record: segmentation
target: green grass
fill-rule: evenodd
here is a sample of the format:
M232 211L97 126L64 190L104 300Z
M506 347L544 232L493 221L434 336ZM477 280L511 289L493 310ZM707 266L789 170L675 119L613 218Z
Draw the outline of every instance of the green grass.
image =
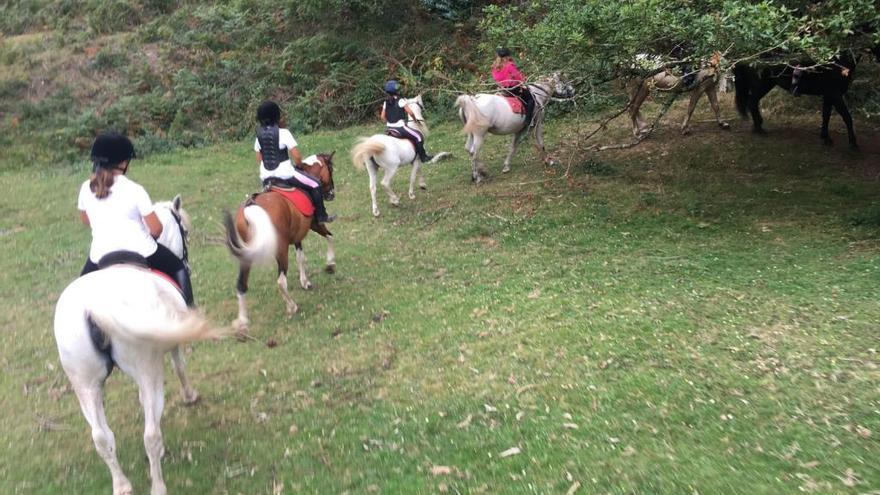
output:
M312 235L304 242L314 291L292 290L301 312L287 320L269 267L253 273L249 301L254 341L197 344L188 355L189 372L203 400L192 408L182 406L173 375L167 372L164 474L171 493L564 493L579 482L579 493L865 493L880 489L880 390L878 384L880 250L877 181L865 179L878 154L822 148L811 133L785 134L777 114L774 135L759 141L740 123L730 134L700 123L694 136L681 139L670 121L634 151L574 154L571 180L562 179L562 168L541 168L531 147L522 149L508 175L499 174L506 142L491 137L485 157L492 178L479 188L472 185L456 128L437 125L428 149L455 151L456 158L427 169L428 191L405 200L407 169L393 183L404 202L394 209L380 190L381 218L371 218L366 174L353 169L346 156L355 136L373 132L375 126L298 137L306 153L338 149L336 214L337 275L322 274L324 241ZM42 167L1 173L5 193L0 200L0 288L3 330L0 483L1 493L105 493L111 484L58 362L51 329L54 300L81 268L89 234L77 221L74 196L87 170ZM223 325L235 318L235 266L222 244L220 217L256 186L256 172L248 141L135 161L130 174L159 201L180 191L195 223L191 251L197 301L210 317ZM108 381L106 406L123 468L139 493L149 486L135 386L117 370ZM451 474L431 474L434 466L449 466ZM499 454L513 446L522 453L503 458Z

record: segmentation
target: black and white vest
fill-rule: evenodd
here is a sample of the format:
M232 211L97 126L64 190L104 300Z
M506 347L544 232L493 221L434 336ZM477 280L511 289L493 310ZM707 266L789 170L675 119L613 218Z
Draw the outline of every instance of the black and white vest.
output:
M395 123L399 121L406 121L406 113L404 109L400 107L399 102L400 101L399 97L388 97L385 102L385 115L386 123Z
M263 165L267 171L274 171L281 163L290 159L287 148L279 149L279 129L277 125L261 126L257 129L257 138L261 150Z

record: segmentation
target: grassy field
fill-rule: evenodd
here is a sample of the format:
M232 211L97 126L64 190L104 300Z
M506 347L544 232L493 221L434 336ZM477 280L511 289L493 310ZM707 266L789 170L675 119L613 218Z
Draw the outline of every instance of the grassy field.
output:
M454 151L455 158L427 169L428 191L394 209L380 190L381 218L371 217L366 174L353 169L346 155L355 137L375 131L375 126L298 137L306 153L338 149L335 204L338 274L322 274L324 241L313 236L305 244L314 291L292 290L301 312L287 320L269 268L254 273L251 285L252 340L197 344L187 353L190 374L203 399L193 407L183 407L170 369L166 381L164 474L171 493L767 493L873 493L880 488L880 305L880 193L880 133L859 122L862 153L819 145L815 114L801 121L769 114L770 136L759 140L742 122L726 133L703 121L684 139L669 120L650 140L631 150L599 153L558 152L571 166L567 180L561 167L541 167L530 147L519 154L509 175L499 174L506 142L493 137L485 156L492 180L474 188L455 126L437 125L428 149ZM2 173L0 283L2 301L0 493L108 493L111 484L58 362L51 326L55 299L81 268L89 240L75 213L76 193L88 170L42 166ZM137 160L129 173L159 201L180 192L195 224L190 248L197 301L213 321L226 325L235 317L235 266L222 243L220 216L257 186L250 143L237 143ZM123 467L139 494L148 489L141 414L134 385L117 370L108 381L106 407ZM551 148L567 138L559 125L549 128ZM399 194L406 191L407 169L393 183Z

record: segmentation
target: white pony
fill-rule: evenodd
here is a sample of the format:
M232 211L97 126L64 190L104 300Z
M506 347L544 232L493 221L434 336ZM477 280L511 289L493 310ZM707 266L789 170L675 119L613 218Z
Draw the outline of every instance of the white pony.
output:
M512 135L509 151L504 162L502 173L510 172L510 162L520 142L528 133L530 127L525 121L525 116L513 112L506 98L497 94L477 94L475 95L459 95L455 104L459 111L459 116L465 125L463 130L467 137L465 148L471 157L472 165L472 180L479 183L486 174L485 170L480 163L478 155L487 133L498 135ZM533 125L535 129L536 146L543 162L548 162L543 139L543 122L546 106L552 98L572 98L575 92L571 85L562 81L558 73L554 73L549 76L541 78L536 82L527 85L534 99Z
M164 402L164 379L163 354L171 350L174 369L181 383L184 403L191 404L199 397L188 381L179 345L188 342L219 337L220 333L212 328L198 312L189 309L176 286L164 277L137 266L120 264L90 273L75 280L63 291L56 305L54 331L61 362L92 431L92 437L97 451L110 470L114 495L132 494L132 485L123 473L117 458L114 434L107 424L103 403L103 386L115 364L137 383L145 420L144 443L150 466L151 495L162 495L166 493L160 461L164 451L160 423ZM177 197L171 202L155 203L154 209L163 225L163 232L159 241L183 260L186 252L186 236L189 220Z
M400 166L409 163L414 164L411 173L408 194L409 199L415 199L414 185L417 178L421 189L426 189L425 181L420 168L422 164L416 154L414 147L410 141L381 134L376 134L369 137L360 137L352 151L352 160L355 166L360 169L366 168L369 175L369 183L372 205L372 214L378 217L380 213L378 208L376 195L377 187L376 180L379 167L385 170L381 183L389 198L392 205L399 206L400 198L394 193L390 186L390 182ZM404 100L404 106L412 112L413 118L408 117L407 125L421 132L423 136L427 137L428 129L423 116L423 107L422 98L420 94L414 98ZM435 154L430 163L434 163L449 155L448 151Z

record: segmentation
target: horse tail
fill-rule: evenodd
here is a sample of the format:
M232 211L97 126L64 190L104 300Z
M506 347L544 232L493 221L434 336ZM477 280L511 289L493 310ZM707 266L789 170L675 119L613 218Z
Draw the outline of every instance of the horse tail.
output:
M83 301L83 314L87 328L96 327L112 338L147 341L171 346L197 341L221 338L229 334L229 329L213 327L199 311L186 307L178 291L154 274L140 269L121 270L115 267L98 273L105 278L88 290L88 301Z
M736 64L733 69L735 84L735 97L736 107L741 116L746 117L747 115L747 107L750 95L750 81L749 81L751 74L748 66L741 64Z
M386 150L385 146L382 142L371 137L369 138L362 137L358 139L356 144L351 153L352 161L357 168L363 170L365 166L366 161L382 153Z
M490 128L490 125L485 116L481 113L474 100L473 96L469 95L461 95L456 99L455 106L460 109L462 119L465 125L462 131L466 134L472 134L477 130Z
M242 214L248 229L250 241L246 242L240 237L235 221L229 211L225 212L224 221L226 232L226 243L229 250L240 262L249 264L273 259L276 253L278 244L278 234L274 225L266 210L257 205L249 205L242 210Z

